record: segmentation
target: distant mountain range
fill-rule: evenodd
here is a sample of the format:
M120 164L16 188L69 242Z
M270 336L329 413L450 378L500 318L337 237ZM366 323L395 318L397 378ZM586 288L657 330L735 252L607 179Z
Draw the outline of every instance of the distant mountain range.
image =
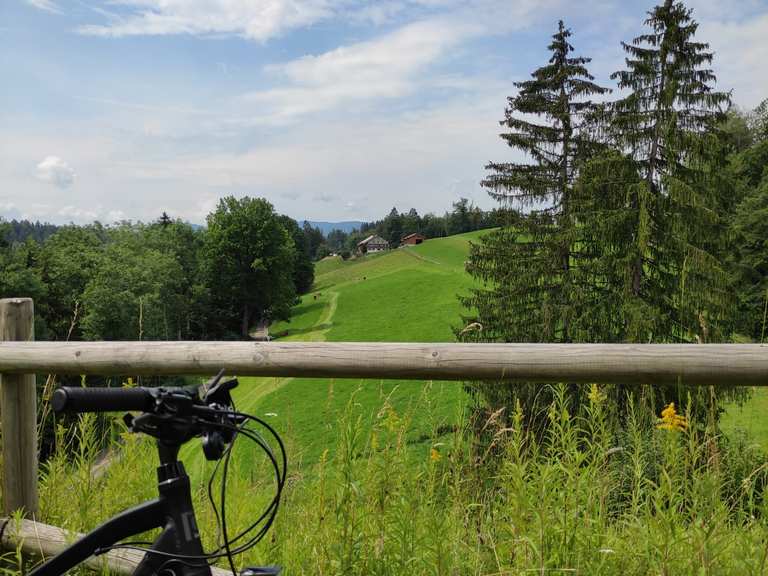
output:
M359 229L364 222L360 221L325 222L323 221L306 221L313 227L318 228L326 235L333 230L339 230L348 233L355 229ZM298 222L299 226L303 226L304 222L303 220Z

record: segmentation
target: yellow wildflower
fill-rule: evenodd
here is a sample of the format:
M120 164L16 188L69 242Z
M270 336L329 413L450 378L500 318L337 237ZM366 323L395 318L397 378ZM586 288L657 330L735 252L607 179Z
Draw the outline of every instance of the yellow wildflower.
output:
M590 385L590 390L588 394L588 398L592 404L598 405L602 403L606 399L606 395L601 391L599 387L595 382Z
M385 429L391 433L397 431L400 425L400 418L397 413L392 407L388 407L386 418L384 424Z
M685 416L677 414L674 402L671 402L667 407L662 410L661 417L657 425L657 428L667 430L686 430L689 425Z
M439 452L436 448L432 447L430 453L430 461L435 462L439 461L441 458L441 456Z

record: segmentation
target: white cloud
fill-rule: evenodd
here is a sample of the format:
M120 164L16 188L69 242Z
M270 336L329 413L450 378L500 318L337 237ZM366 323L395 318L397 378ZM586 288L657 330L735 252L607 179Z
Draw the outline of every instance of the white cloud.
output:
M37 164L37 178L42 181L49 182L59 188L64 189L68 188L73 184L75 177L75 172L67 163L57 156L48 156Z
M389 34L374 40L341 47L317 56L307 56L273 68L278 70L294 82L314 86L344 83L350 79L358 83L379 83L383 80L391 80L393 75L407 77L434 60L448 48L456 44L471 34L479 31L478 27L467 24L436 20L416 22L402 27Z
M49 218L52 212L52 208L49 204L41 203L33 203L25 208L21 215L21 219L33 220L34 219Z
M288 122L306 114L331 109L352 101L370 102L378 98L397 98L408 94L425 81L425 70L453 47L481 31L479 27L471 24L445 20L433 20L412 23L372 40L340 47L316 56L308 56L267 68L286 81L284 86L248 94L240 98L245 102L257 108L262 116L272 122Z
M447 59L469 41L482 37L490 37L525 27L535 19L548 16L550 7L559 0L519 0L513 3L503 0L413 0L409 3L440 10L435 14L409 22L389 32L365 41L344 45L318 55L308 55L288 62L266 67L282 81L272 88L240 96L238 101L254 110L253 124L265 123L278 124L289 123L304 115L341 107L353 102L368 104L378 99L395 99L414 94L425 87L454 88L459 79L453 78L454 86L444 86L447 77L432 75L433 66ZM381 2L380 7L389 3Z
M83 25L78 29L81 34L114 37L145 35L235 35L258 41L265 41L278 36L289 30L307 27L322 21L341 19L354 24L384 25L409 12L418 18L437 14L458 13L462 18L474 20L483 19L491 26L517 27L533 9L540 10L556 0L446 0L373 0L365 2L358 0L117 0L111 5L120 7L120 12L98 9L107 19L107 23ZM26 0L32 3L51 4L53 0Z
M328 0L122 0L117 3L133 10L132 14L125 16L112 15L109 24L82 26L79 30L82 34L117 37L139 35L164 35L179 34L210 35L214 34L237 35L260 41L265 41L290 29L308 26L332 16L335 2Z
M189 219L192 223L204 224L208 215L216 210L219 201L219 197L207 194L196 203L195 208L190 211L181 210L180 215L184 218Z
M20 214L16 204L13 202L0 201L0 220L4 219L8 220L16 217Z
M70 205L67 205L58 210L57 214L62 217L74 221L88 222L93 221L99 218L100 212Z
M28 4L38 9L53 13L61 13L59 8L53 1L49 0L25 0Z
M404 211L413 206L421 212L446 210L459 195L470 196L472 187L478 190L477 200L488 206L487 196L477 184L483 175L483 166L489 159L508 160L514 156L498 137L498 120L502 115L508 86L491 86L486 93L477 92L468 98L460 98L436 108L372 118L363 123L353 120L340 124L331 119L293 126L286 130L284 141L264 143L239 153L195 154L165 159L142 158L119 166L120 177L128 179L125 186L133 189L133 198L138 207L156 206L159 192L165 205L176 207L176 213L195 222L203 222L206 214L215 209L216 198L229 194L265 195L279 211L297 218L337 220L340 215L370 218L386 214L394 204ZM328 135L333 133L333 146L328 145Z
M693 18L698 21L711 20L734 20L741 19L751 14L765 10L765 6L763 0L740 0L737 2L724 2L721 0L686 0L685 4L689 8L693 10Z
M337 197L334 195L324 191L317 194L313 197L313 200L324 203L328 204L333 203L337 201Z
M125 213L121 210L111 210L107 212L107 222L119 222L126 219Z

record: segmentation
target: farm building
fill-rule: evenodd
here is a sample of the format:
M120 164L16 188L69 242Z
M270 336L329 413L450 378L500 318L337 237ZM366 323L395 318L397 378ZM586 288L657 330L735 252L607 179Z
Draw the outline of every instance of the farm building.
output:
M370 252L377 252L389 249L389 242L377 235L372 235L357 243L357 249L358 253L363 254Z
M401 240L401 245L414 245L422 243L426 239L424 235L417 233L413 233L403 237Z

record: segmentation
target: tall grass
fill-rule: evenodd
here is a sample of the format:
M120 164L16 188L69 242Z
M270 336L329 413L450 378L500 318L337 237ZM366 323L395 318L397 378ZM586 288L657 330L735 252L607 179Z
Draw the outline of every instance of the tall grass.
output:
M491 441L478 444L462 429L439 435L436 428L427 444L413 442L406 433L413 417L430 418L431 405L427 394L406 413L398 413L384 397L372 428L363 423L367 414L353 396L340 423L335 451L325 453L315 466L291 469L284 500L274 529L258 547L238 559L238 566L278 562L288 574L359 575L674 574L768 574L768 475L764 455L743 439L727 440L708 422L691 422L669 430L657 427L657 417L636 401L622 423L614 417L602 390L594 386L581 413L569 414L563 390L558 388L548 412L550 426L546 435L538 439L526 431L526 415L518 409L505 428L497 423L510 419L492 418L484 424ZM60 428L59 452L45 465L41 486L43 521L83 531L122 509L154 495L154 448L150 440L125 433L116 423L114 438L121 444L112 463L97 477L91 473L97 442L91 417L83 417L71 433ZM248 465L238 466L236 459L231 471L227 518L234 530L256 517L272 495L268 464L248 459ZM207 464L192 469L193 494L206 549L214 548L217 538L214 520L206 501ZM68 441L78 448L73 459L65 449Z

